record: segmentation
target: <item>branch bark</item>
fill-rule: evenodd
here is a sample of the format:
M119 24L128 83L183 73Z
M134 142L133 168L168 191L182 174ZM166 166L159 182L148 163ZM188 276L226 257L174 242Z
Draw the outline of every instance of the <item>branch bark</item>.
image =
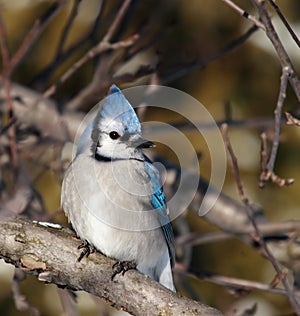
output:
M47 227L24 219L17 219L9 222L0 221L0 255L6 262L10 263L28 273L36 276L41 281L76 290L83 290L98 296L115 307L135 315L199 315L212 316L223 315L218 311L203 304L175 294L151 279L135 270L128 271L124 276L118 274L111 282L113 259L108 258L99 253L94 253L80 262L77 261L78 255L77 247L80 242L68 229Z
M258 11L261 22L264 24L266 30L266 34L275 49L282 68L288 70L289 74L289 81L299 102L300 100L300 81L298 77L297 73L288 54L287 54L286 50L279 37L272 23L270 15L268 10L266 6L266 0L252 0Z

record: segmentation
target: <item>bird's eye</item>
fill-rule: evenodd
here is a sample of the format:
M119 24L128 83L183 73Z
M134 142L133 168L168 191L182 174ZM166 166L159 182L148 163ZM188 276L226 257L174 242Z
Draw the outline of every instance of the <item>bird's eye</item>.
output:
M110 138L114 140L118 139L120 136L118 133L119 132L113 131L109 133Z

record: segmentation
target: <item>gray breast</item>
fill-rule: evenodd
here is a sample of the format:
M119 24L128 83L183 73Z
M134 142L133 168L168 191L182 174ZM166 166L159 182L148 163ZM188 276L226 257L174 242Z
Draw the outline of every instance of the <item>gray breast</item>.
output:
M154 229L160 226L158 219L157 212L153 207L151 202L152 186L143 162L132 160L119 160L111 162L100 162L90 157L79 155L75 160L71 168L74 168L73 175L74 186L78 192L82 204L95 218L110 226L119 228L125 230L142 231Z

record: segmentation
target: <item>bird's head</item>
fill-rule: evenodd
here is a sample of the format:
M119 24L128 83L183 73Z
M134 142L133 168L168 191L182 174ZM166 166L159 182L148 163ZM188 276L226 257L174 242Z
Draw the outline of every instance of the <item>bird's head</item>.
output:
M122 92L114 84L110 89L109 95L104 100L101 111L97 115L93 123L91 130L91 138L92 142L91 151L94 156L102 157L113 160L118 159L142 159L143 156L142 149L154 146L153 143L143 138L141 134L141 124L134 110Z

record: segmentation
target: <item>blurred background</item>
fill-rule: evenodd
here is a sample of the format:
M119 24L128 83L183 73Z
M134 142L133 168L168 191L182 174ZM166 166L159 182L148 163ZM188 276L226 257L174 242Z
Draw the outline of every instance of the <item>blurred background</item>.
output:
M117 83L121 89L143 84L162 84L181 90L195 98L204 105L217 122L229 118L242 123L229 125L230 137L239 165L245 189L251 201L263 208L266 218L271 221L299 220L300 186L300 174L298 166L300 159L300 128L282 125L281 141L275 167L276 173L284 178L295 178L295 184L282 188L270 183L262 190L258 185L260 170L260 134L264 131L271 140L274 128L273 115L279 92L281 67L275 52L262 30L255 31L243 44L235 45L235 41L254 25L239 15L220 0L201 0L132 1L122 20L110 39L114 43L122 40L126 44L107 50L86 62L66 80L59 81L69 68L105 36L124 1L78 0L52 1L0 0L0 15L5 28L8 47L11 55L17 50L37 19L47 22L38 35L37 39L11 75L11 81L43 94L53 84L58 85L51 96L60 112L70 111L87 112L105 95L111 83ZM45 143L33 152L26 151L26 147L31 141L36 145L38 132L20 124L16 133L21 147L19 157L20 161L38 198L41 218L66 224L66 220L60 209L60 190L63 173L69 161L69 151L68 142L74 141L71 134L55 142ZM255 250L238 239L231 239L192 248L191 265L202 271L266 283L271 282L275 274L270 263ZM259 292L233 291L228 287L219 286L210 282L186 276L187 288L177 287L185 295L198 299L230 315L238 315L230 312L239 304L249 308L256 302L258 306L257 315L290 315L292 310L286 296ZM21 292L31 304L39 310L42 315L63 315L64 311L55 285L46 285L37 281L35 277L27 276L21 283ZM17 311L12 294L13 267L0 261L0 315L30 315L29 311ZM100 300L85 293L78 293L78 304L81 315L117 315L116 311L103 305ZM285 30L275 12L270 9L276 29L297 70L300 66L299 49ZM300 2L296 0L278 0L276 2L295 31L300 37ZM186 130L186 134L200 155L201 176L209 178L209 155L202 146L193 130ZM218 230L195 213L187 211L184 215L189 231L208 232ZM5 190L14 182L9 174L7 148L1 149L1 181L2 199L6 196ZM159 119L164 122L179 123L178 117L149 108L143 115L143 119ZM222 192L239 201L234 177L229 165ZM299 114L299 103L289 87L283 110ZM157 145L156 154L176 163L176 159L165 145ZM251 14L258 15L250 0L241 0L234 2ZM5 124L5 108L1 108L1 124Z

